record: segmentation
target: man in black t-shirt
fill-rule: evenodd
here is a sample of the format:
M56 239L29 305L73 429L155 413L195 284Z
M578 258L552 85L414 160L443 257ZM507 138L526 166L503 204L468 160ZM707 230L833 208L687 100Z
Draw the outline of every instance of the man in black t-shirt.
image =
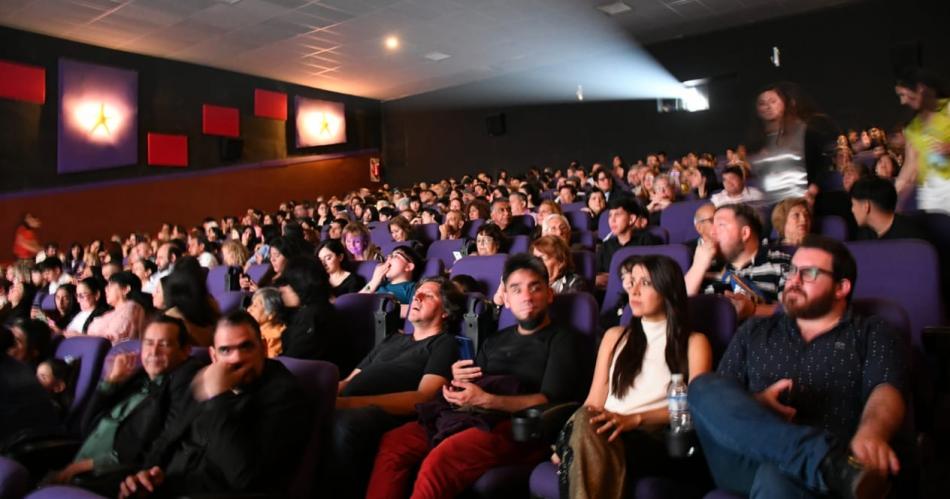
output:
M601 289L606 288L610 263L613 256L619 249L630 246L643 246L664 244L661 239L645 230L648 223L649 213L633 197L615 197L608 203L608 221L611 233L606 241L601 245L596 254L597 264L596 286Z
M466 299L453 282L441 277L423 280L416 288L407 316L414 328L413 335L393 334L375 347L339 385L334 421L332 454L327 463L326 486L333 488L330 498L363 497L362 485L366 480L379 439L385 432L406 422L415 414L416 405L431 400L452 377L451 365L458 358L456 342L452 334L442 334L457 321Z
M855 239L862 240L924 239L924 234L911 220L895 212L897 201L897 193L893 184L885 179L874 177L856 181L850 192L851 200L851 209L859 228Z
M500 423L492 424L490 417L479 424L470 420L478 414L512 413L534 406L580 399L584 377L578 365L578 335L572 331L552 324L548 312L554 295L548 283L548 274L541 259L524 254L510 256L504 268L505 303L519 323L490 336L480 348L475 361L461 360L452 365L452 386L443 388L443 398L459 410L441 414L436 425L443 437L433 448L428 429L419 422L411 422L387 433L381 441L366 497L390 497L405 496L412 481L412 470L422 462L414 484L413 497L454 497L461 493L487 471L498 466L535 463L546 455L543 445L516 442L512 439L510 418L505 415ZM449 416L456 425L456 431L447 431L443 422ZM502 394L501 384L510 389Z

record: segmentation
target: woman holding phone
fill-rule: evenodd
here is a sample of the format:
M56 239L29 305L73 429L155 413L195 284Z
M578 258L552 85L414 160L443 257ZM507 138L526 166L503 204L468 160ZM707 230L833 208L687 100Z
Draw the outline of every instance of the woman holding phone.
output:
M625 498L625 485L642 476L662 474L670 468L662 432L669 421L667 390L673 374L680 373L690 380L712 368L711 348L706 336L688 328L687 297L683 275L677 263L664 255L631 256L620 265L620 274L633 316L629 325L613 327L606 332L598 352L593 381L586 402L569 420L563 431L568 443L555 457L561 477L566 477L570 498ZM612 480L603 480L603 476L613 476Z

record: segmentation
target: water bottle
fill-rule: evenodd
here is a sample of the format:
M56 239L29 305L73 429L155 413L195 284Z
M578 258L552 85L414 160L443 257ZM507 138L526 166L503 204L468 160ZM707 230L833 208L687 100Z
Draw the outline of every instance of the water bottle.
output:
M688 408L687 393L687 387L682 374L673 374L668 392L668 403L670 419L670 429L672 433L688 433L692 428L691 420Z
M682 374L673 374L668 392L668 403L670 418L670 428L666 438L668 454L674 458L689 458L695 451L691 435L692 425L688 406L687 393L687 387Z

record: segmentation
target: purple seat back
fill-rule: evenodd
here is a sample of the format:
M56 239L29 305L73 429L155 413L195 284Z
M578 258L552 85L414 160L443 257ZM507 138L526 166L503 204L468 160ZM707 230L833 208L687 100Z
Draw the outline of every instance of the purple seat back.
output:
M240 309L243 302L246 297L251 296L250 293L242 291L232 291L221 290L211 293L213 297L217 302L223 316Z
M565 204L560 205L562 212L566 213L569 212L574 212L579 211L587 207L586 202L580 201L582 202L576 202Z
M334 304L339 322L346 325L346 336L347 350L352 353L354 359L362 359L374 346L378 339L376 335L376 312L384 307L387 312L398 314L399 307L392 295L388 294L372 294L351 293L338 296Z
M598 306L595 298L590 293L583 292L579 293L568 293L555 295L550 311L552 322L569 325L573 329L592 338L600 335ZM501 309L498 324L499 330L516 325L516 319L507 307Z
M256 264L249 266L246 273L251 280L257 284L259 284L264 276L270 268L270 263L262 263L260 264Z
M838 241L844 242L848 240L848 229L846 221L841 216L833 215L828 215L817 218L814 231L822 235L829 237Z
M472 239L476 237L478 230L485 221L486 220L480 219L476 219L474 220L470 220L465 223L462 229L462 234L466 237Z
M554 464L549 461L544 461L536 466L529 476L529 488L531 496L540 499L560 499L560 492L557 474L557 470Z
M102 379L106 378L110 374L114 357L121 354L132 353L140 354L141 350L141 340L136 339L132 339L114 345L108 352L105 358L101 372L100 377ZM141 360L140 358L136 361L139 366L141 365Z
M582 229L578 230L572 230L571 237L571 245L579 245L585 249L594 250L596 246L596 235L594 232L587 230Z
M489 470L484 474L472 485L471 489L475 497L487 498L510 497L528 497L528 479L536 463L495 467Z
M367 261L357 262L355 264L355 272L362 277L368 282L372 279L373 272L378 262L372 260Z
M735 309L731 302L726 297L719 295L700 295L689 297L688 305L690 328L694 331L698 331L706 335L712 345L714 362L718 362L738 328L738 321ZM633 317L629 305L625 305L619 324L626 326Z
M685 275L691 264L691 256L687 247L682 244L669 244L667 245L643 246L626 247L619 250L612 257L609 269L608 281L601 310L603 312L615 310L619 307L623 292L620 277L618 273L621 263L630 256L637 255L655 254L668 256L678 263Z
M437 258L426 260L420 277L424 278L441 276L444 271L444 267L442 261Z
M894 240L890 241L866 241L846 243L857 263L858 275L853 295L855 299L878 298L891 300L903 307L910 319L912 344L916 347L922 346L922 329L927 326L933 326L945 324L942 294L939 278L939 264L935 249L928 242L916 240Z
M373 243L377 245L392 241L392 237L387 223L380 223L380 224L370 229L370 238Z
M86 405L99 380L105 358L111 346L110 342L104 338L92 336L78 336L62 340L56 348L54 357L65 360L74 359L80 362L75 386L74 399L66 420L67 427L72 431L78 430L81 418Z
M512 216L511 223L516 224L520 224L525 227L532 228L536 226L536 222L534 216L528 214L523 215Z
M289 497L299 499L314 497L318 488L314 479L320 466L320 456L324 453L325 439L330 427L331 416L334 409L339 378L338 368L330 362L280 357L279 359L297 378L313 410L313 427L289 490Z
M451 239L449 240L442 240L434 241L428 248L426 256L429 260L437 259L441 261L445 270L450 270L455 262L454 252L461 250L463 239Z
M605 209L601 213L598 219L597 226L597 233L598 237L602 240L608 236L611 232L609 226L609 210Z
M223 265L219 265L208 269L206 277L206 286L209 292L213 294L220 292L226 291L225 279L230 267Z
M41 310L45 312L52 312L56 310L55 299L55 294L44 294L41 299L40 306Z
M380 250L384 256L389 256L395 248L406 245L417 246L418 242L410 240L398 242L390 240L390 241L383 242L378 244Z
M511 238L509 244L508 254L526 253L528 250L531 241L529 236L525 235L516 235Z
M665 244L669 244L669 233L665 228L657 226L650 226L646 228L647 232L659 238Z
M572 257L575 272L583 277L589 286L593 287L594 282L596 275L596 260L594 251L582 250L576 250L572 252Z
M40 488L29 494L26 498L31 499L105 499L104 497L93 493L81 488L77 487L58 485L54 485Z
M19 498L24 496L29 489L30 476L28 471L16 461L0 456L0 498L7 499Z
M424 244L429 244L440 239L439 223L431 223L429 224L421 224L413 227L420 242Z
M494 295L500 284L504 266L507 255L501 254L487 256L479 256L475 255L467 256L455 262L449 275L453 277L460 274L469 275L482 284L487 289L486 296L490 298Z
M577 211L568 211L563 214L568 220L572 229L576 230L582 230L586 231L590 230L591 218L588 212L579 210Z
M852 308L855 313L865 316L876 316L882 319L894 328L907 342L909 346L912 342L910 317L901 305L893 300L874 298L864 298L852 300Z
M695 212L699 207L710 202L707 200L695 200L691 201L682 201L673 203L661 212L660 221L660 226L668 231L670 243L684 243L699 237L694 225L693 220Z
M746 496L722 489L716 489L706 494L702 499L746 499Z

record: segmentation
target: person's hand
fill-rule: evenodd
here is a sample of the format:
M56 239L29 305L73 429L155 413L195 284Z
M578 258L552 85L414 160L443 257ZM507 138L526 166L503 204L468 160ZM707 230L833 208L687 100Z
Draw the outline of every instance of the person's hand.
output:
M239 280L239 284L242 289L252 293L256 292L258 288L257 284L252 280L246 274L242 274Z
M607 286L609 278L609 273L598 273L595 277L595 287L599 289L605 289Z
M861 463L863 467L884 476L891 474L895 475L899 472L900 468L899 462L896 455L888 442L878 436L859 431L852 439L850 445L851 451L855 458Z
M712 244L708 241L703 241L702 244L697 245L693 259L694 265L699 265L708 270L712 263L718 252L716 244Z
M593 415L589 421L591 425L596 427L595 433L600 434L609 434L607 441L611 442L617 439L623 433L638 428L642 422L642 416L638 414L623 415L600 409L588 408L589 412Z
M125 499L137 495L146 495L154 492L163 482L165 477L163 472L159 467L155 466L148 470L143 470L133 475L128 476L120 484L119 499Z
M390 269L391 263L387 258L386 262L378 263L374 269L371 281L376 282L381 282Z
M473 360L460 360L453 363L452 368L453 381L468 382L474 381L478 379L482 376L481 368L475 365Z
M37 306L33 306L30 310L30 318L35 320L39 320L47 322L47 318L40 308Z
M66 468L56 473L51 480L51 483L64 484L68 483L77 475L91 471L93 468L93 459L84 459L69 464Z
M105 381L111 384L118 384L126 380L133 375L137 367L138 354L133 352L116 354L113 359L110 371Z
M488 394L477 385L470 382L452 380L451 387L447 386L443 386L443 397L451 404L462 407L469 406L484 407Z
M247 373L252 367L249 363L235 367L234 365L223 363L225 362L216 362L202 369L195 378L193 382L193 393L196 400L201 401L208 400L237 386L245 377Z
M439 225L440 239L443 240L448 239L448 229L447 224L444 223Z
M754 395L757 400L764 405L777 413L790 422L797 412L795 408L782 404L779 400L780 395L784 392L793 388L793 382L791 379L785 378L777 381L764 390Z
M756 307L755 303L750 296L744 293L735 293L728 291L722 294L727 297L732 303L737 313L737 318L742 321L751 316L754 315Z

